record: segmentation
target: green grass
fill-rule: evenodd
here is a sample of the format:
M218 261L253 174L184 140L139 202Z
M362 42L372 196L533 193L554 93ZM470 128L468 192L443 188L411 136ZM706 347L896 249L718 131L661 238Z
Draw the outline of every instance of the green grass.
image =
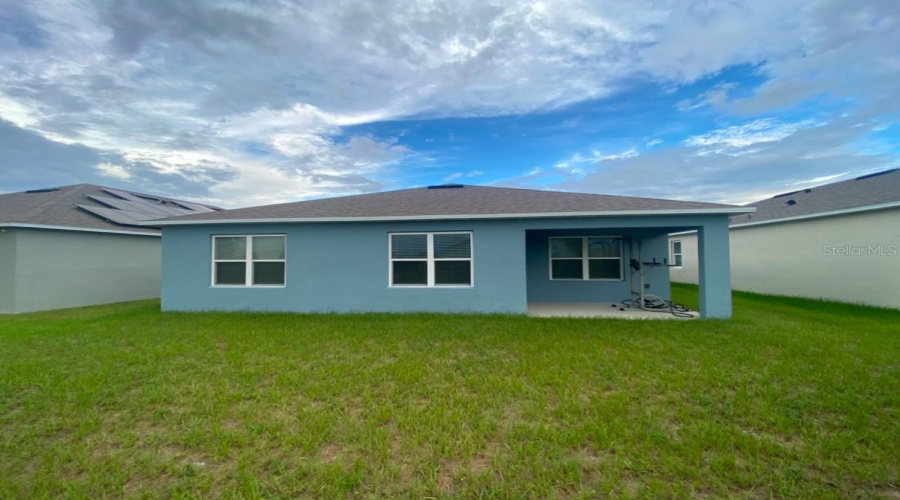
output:
M157 302L140 302L0 318L0 498L43 497L99 498L104 497L573 497L898 498L900 445L900 312L802 300L736 294L734 321L639 321L463 315L320 315L159 313ZM675 298L695 304L696 289L679 285Z

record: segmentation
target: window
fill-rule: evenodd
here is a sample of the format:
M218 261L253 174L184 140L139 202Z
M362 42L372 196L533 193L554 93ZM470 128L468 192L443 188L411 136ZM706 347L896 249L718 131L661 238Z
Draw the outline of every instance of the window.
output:
M552 237L549 242L550 246L550 280L622 280L622 244L620 238L612 237Z
M472 232L442 232L440 233L394 233L389 235L390 269L390 286L414 286L429 287L452 286L473 286Z
M671 264L677 267L682 267L682 242L679 240L671 240Z
M228 235L228 236L213 236L213 286L284 286L286 259L285 235L258 235L246 236Z

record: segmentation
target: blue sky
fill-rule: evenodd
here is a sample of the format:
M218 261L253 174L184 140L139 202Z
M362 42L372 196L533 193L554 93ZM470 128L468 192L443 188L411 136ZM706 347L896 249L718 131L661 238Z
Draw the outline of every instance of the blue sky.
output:
M646 81L626 82L614 97L580 102L560 109L518 115L460 119L404 120L348 127L347 134L362 133L382 137L402 136L405 144L428 155L432 161L423 163L421 171L404 173L422 177L417 183L464 182L478 177L478 182L499 183L516 180L524 185L537 187L550 186L572 175L560 164L567 163L570 170L588 171L596 167L594 163L602 158L621 159L656 149L675 147L695 133L716 129L727 116L709 109L678 110L679 103L692 98L723 82L736 83L734 94L753 88L762 82L751 65L726 68L720 73L677 89ZM527 175L538 170L544 175ZM793 114L784 112L785 118Z
M189 198L234 207L454 182L722 202L746 203L781 192L900 166L900 16L893 1L628 2L534 1L498 2L343 2L315 3L219 1L89 2L30 0L0 6L0 191L87 182Z

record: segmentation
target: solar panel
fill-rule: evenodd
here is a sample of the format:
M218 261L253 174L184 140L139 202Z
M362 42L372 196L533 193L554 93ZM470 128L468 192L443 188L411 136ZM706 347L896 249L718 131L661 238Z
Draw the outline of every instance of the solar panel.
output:
M165 212L170 217L193 214L195 212L174 206L155 205L155 207Z
M138 226L141 221L153 220L153 218L141 213L86 205L76 205L79 208L116 223L124 225Z
M115 196L117 196L126 200L140 202L141 199L130 193L113 189L107 188L103 188L103 192L104 191Z
M214 208L194 203L181 201L177 201L176 203L181 206L185 208L193 211L199 213L206 213L215 211Z
M116 198L90 195L88 197L93 200L117 209L129 211L134 211L151 214L155 214L161 217L166 217L170 214L151 205L132 201L123 200Z
M102 196L88 195L89 199L98 202L105 206L78 205L78 207L95 215L116 223L126 225L138 225L138 221L146 221L171 217L211 212L220 209L193 203L146 195L140 195L120 190L108 188L102 188L104 192L112 196Z
M210 212L212 208L193 203L146 195L138 195L118 190L104 188L105 191L118 197L123 198L132 209L140 211L148 210L152 212L160 212L168 216L187 215L197 212Z

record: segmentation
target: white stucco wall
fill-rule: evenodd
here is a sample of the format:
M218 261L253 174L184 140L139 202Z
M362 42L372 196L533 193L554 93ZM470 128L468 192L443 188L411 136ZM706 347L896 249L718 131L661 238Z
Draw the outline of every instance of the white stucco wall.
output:
M671 251L672 247L671 242L676 240L681 241L682 247L682 267L670 267L670 281L697 284L699 279L697 236L696 232L684 234L670 235L669 240L669 261L675 263ZM734 264L732 261L731 266L733 270ZM733 286L733 277L732 275L732 288Z
M732 229L730 233L732 287L736 290L843 301L896 308L900 308L900 209L883 210ZM670 240L680 239L683 247L683 267L671 269L671 281L697 283L697 264L696 233L670 236Z
M82 306L159 297L160 283L160 241L159 237L68 231L25 229L15 229L15 271L12 309L4 312L24 312Z
M0 228L0 314L14 312L15 263L15 231L11 229Z

